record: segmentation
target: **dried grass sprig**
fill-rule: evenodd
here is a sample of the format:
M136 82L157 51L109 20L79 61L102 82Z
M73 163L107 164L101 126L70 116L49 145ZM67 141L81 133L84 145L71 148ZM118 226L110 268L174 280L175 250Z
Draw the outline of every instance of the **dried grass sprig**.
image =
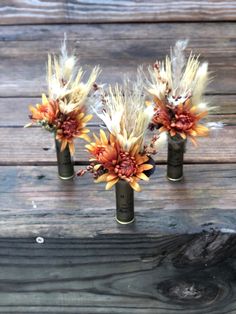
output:
M82 106L85 106L88 95L92 88L95 81L100 73L100 69L99 66L95 66L92 70L87 81L88 82L83 82L84 74L85 73L82 67L78 66L78 61L77 57L73 54L69 56L66 46L66 38L65 38L61 49L61 53L59 56L53 55L48 55L48 73L47 77L48 83L48 89L49 99L59 100L59 107L61 112L67 114L73 111L78 109Z
M141 189L138 180L144 180L148 182L149 178L146 172L153 168L153 164L150 163L150 157L146 150L145 137L149 123L150 123L154 112L152 106L146 106L141 77L138 76L136 81L132 82L127 78L124 80L123 85L116 84L114 87L110 86L105 90L104 86L97 87L96 96L97 100L93 108L97 115L104 123L109 133L108 138L102 128L100 131L100 138L94 134L94 141L90 142L86 147L91 156L90 165L86 170L92 173L97 182L106 182L106 189L110 189L114 185L120 180L125 180L138 193Z
M92 119L92 115L88 113L89 105L88 96L93 87L96 79L100 72L99 66L94 67L89 76L87 82L83 82L84 73L83 68L79 66L77 57L73 54L69 55L66 46L66 36L61 48L61 52L59 56L48 54L47 76L48 86L48 98L43 94L42 99L42 103L35 106L36 107L30 106L31 116L30 114L31 124L36 123L49 131L55 133L55 137L61 144L61 152L68 146L72 156L75 152L74 143L74 138L81 138L87 141L91 141L88 135L90 131L86 126L87 122Z
M116 84L114 87L109 86L107 90L101 87L99 94L94 110L98 116L105 124L110 133L115 136L124 150L128 151L132 149L134 145L138 145L141 151L143 147L144 139L148 126L152 118L154 112L152 106L146 106L145 101L145 95L143 90L142 81L138 78L136 82L132 82L125 78L123 85Z
M157 129L161 132L166 132L172 137L179 134L184 140L187 136L196 144L196 136L207 136L209 131L206 124L199 124L199 121L207 116L209 110L211 109L204 98L204 93L210 81L207 61L200 65L199 56L192 55L192 51L186 61L185 52L188 41L183 41L177 41L174 48L171 51L171 58L167 56L164 62L156 62L153 67L148 67L148 75L142 72L145 88L149 95L153 96L153 101L155 105L155 112L150 126L151 130Z

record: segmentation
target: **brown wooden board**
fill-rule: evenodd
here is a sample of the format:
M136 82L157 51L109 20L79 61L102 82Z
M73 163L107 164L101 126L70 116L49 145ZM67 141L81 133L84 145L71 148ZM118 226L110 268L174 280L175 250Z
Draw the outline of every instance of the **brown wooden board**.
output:
M128 314L132 313L143 314L171 314L180 312L184 314L232 314L235 310L235 281L236 263L232 251L235 247L235 236L213 232L195 235L169 236L126 235L105 237L100 235L94 238L72 239L45 239L45 244L37 244L34 238L1 238L0 243L1 256L0 261L0 313L25 313L36 314L40 313L101 314ZM200 257L196 256L195 249L201 253Z
M21 166L0 167L0 203L1 207L0 216L0 237L12 237L16 238L41 236L46 238L59 238L90 237L103 234L109 239L109 234L130 234L157 235L161 236L175 234L194 233L213 229L218 231L235 233L236 172L235 164L221 165L203 164L201 165L185 165L184 169L185 177L184 181L175 183L166 180L166 166L158 166L155 173L148 182L140 182L142 187L143 191L135 194L135 206L136 220L134 224L123 226L116 223L115 218L115 195L114 190L105 191L104 184L95 184L89 174L70 181L63 181L58 178L56 166L41 167Z
M14 98L0 98L0 127L10 127L14 126L21 127L29 122L28 117L29 113L28 109L29 105L34 105L41 102L41 98ZM206 95L206 101L216 108L212 112L213 115L221 115L218 117L212 117L211 120L222 120L227 123L233 123L233 117L236 113L236 95L214 95L216 96ZM95 114L93 120L88 124L98 124L102 121L100 121Z
M55 164L56 158L53 135L46 131L39 128L29 128L25 129L21 128L1 128L0 145L0 165L16 165L21 164L32 165L46 164ZM194 147L190 141L187 145L187 151L185 155L185 163L208 163L212 162L217 163L236 163L236 139L235 134L236 130L235 121L235 116L231 119L222 120L227 123L223 129L218 129L212 130L209 137L198 139L199 147ZM87 142L81 141L76 141L76 151L75 160L77 164L81 164L88 163L89 156L84 147ZM166 163L166 148L164 145L155 157L158 163ZM95 132L97 135L99 128L97 127L90 127L91 133Z
M20 1L14 0L3 0L0 7L1 11L1 24L37 24L60 23L88 23L135 22L145 22L176 21L210 21L235 20L236 12L236 4L234 0L220 1L191 1L185 0L178 1L170 0L164 2L153 0L147 2L144 0L133 0L117 1L113 0L105 1L69 1L61 0L53 2L49 1L37 2L33 1L29 2L25 0Z
M33 97L27 98L11 97L9 98L0 98L0 127L22 127L30 122L29 117L30 112L28 107L31 105L35 105L42 102L41 98L31 98ZM229 111L236 111L236 105L234 110L232 101L229 97L226 102L224 111L228 112ZM94 114L93 120L88 122L88 125L97 125L101 122ZM221 97L220 97L217 102L221 102ZM89 109L91 113L94 113L92 109ZM216 109L215 112L218 113L218 109ZM236 100L236 95L235 98Z
M111 82L120 81L123 74L134 75L138 64L152 64L157 58L162 59L169 51L169 47L174 44L177 39L190 38L189 46L193 49L194 53L202 55L201 60L209 60L210 68L215 79L208 89L208 93L224 94L229 93L234 94L236 82L235 68L236 52L236 23L204 23L198 24L174 23L168 24L163 23L159 24L122 24L100 25L66 25L30 26L8 27L2 26L0 32L0 60L0 96L38 96L44 91L46 92L45 66L48 52L57 53L62 41L64 32L68 33L69 43L80 56L80 60L83 65L89 64L88 69L99 63L103 70L98 82Z

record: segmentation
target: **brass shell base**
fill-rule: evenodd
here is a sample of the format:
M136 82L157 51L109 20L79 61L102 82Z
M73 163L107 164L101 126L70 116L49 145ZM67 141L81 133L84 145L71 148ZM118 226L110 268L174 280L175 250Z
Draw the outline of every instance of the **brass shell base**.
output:
M182 180L183 178L183 176L182 176L179 178L173 179L175 178L171 178L167 176L167 179L173 182L177 182Z
M119 218L115 217L116 221L120 224L125 225L130 224L134 222L135 218L134 217L131 221L125 222L123 222L117 219Z
M69 180L73 178L74 178L75 174L71 175L73 176L67 177L63 177L59 175L57 176L62 180Z

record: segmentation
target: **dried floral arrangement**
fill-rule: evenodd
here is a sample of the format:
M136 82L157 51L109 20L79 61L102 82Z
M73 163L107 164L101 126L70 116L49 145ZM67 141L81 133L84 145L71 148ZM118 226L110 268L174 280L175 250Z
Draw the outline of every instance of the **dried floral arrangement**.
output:
M196 56L191 52L188 58L185 57L185 52L188 42L187 40L181 40L176 42L175 46L171 51L170 57L167 55L164 61L157 61L153 67L149 66L147 75L141 67L146 93L151 97L151 103L154 103L154 114L151 122L149 128L154 134L162 134L162 139L165 138L168 142L167 173L167 178L173 181L180 181L183 177L183 163L186 140L189 139L196 147L197 143L196 138L201 137L208 136L210 127L222 127L222 124L212 123L208 123L206 118L210 110L214 108L209 106L204 97L205 90L210 81L207 61L200 64L199 56Z
M202 121L212 109L204 99L204 93L210 81L207 61L200 64L199 57L191 53L186 60L185 51L188 41L177 41L169 56L163 62L157 61L153 67L148 67L148 75L140 67L136 80L124 79L123 84L110 85L106 88L95 83L100 71L98 67L94 67L88 78L87 82L83 82L84 74L83 68L78 66L78 61L74 54L68 55L65 38L61 50L60 56L48 55L47 81L48 85L48 97L43 93L42 98L42 103L35 106L30 106L31 113L30 117L31 121L27 126L34 124L38 125L54 134L56 143L58 164L59 175L62 179L70 179L75 175L71 159L75 151L74 138L82 138L90 143L84 146L90 155L89 166L84 170L78 171L78 177L88 172L92 173L96 183L106 182L106 191L116 185L116 219L121 223L131 223L134 218L134 208L133 193L141 191L140 180L148 181L155 168L155 162L150 156L157 153L157 148L168 138L167 177L173 181L180 181L183 176L183 160L186 140L190 139L196 146L196 138L208 135L210 127L215 127L215 123L211 124ZM85 126L92 116L89 112L91 108L103 123L99 136L93 133L93 140L87 135L91 131ZM151 140L147 141L146 136L149 131L154 133ZM88 102L88 96L93 89L93 96ZM147 101L148 96L151 101Z
M204 93L209 81L208 62L199 63L199 57L192 54L186 60L184 52L187 46L188 40L183 41L177 41L174 48L171 51L171 57L166 57L165 61L155 63L153 67L148 67L149 76L145 76L146 90L153 98L155 106L155 111L150 126L151 131L157 129L161 132L166 132L172 138L176 137L184 139L188 138L196 145L196 137L201 136L207 136L209 131L207 125L199 123L201 119L207 116L210 108L204 98Z
M61 54L58 56L48 54L47 78L48 88L48 99L44 93L42 96L42 103L35 106L30 106L29 109L31 113L30 117L31 121L27 126L34 124L40 125L43 128L55 134L56 140L60 142L60 149L62 153L68 146L71 155L74 155L75 150L74 145L74 138L81 138L87 141L91 141L88 135L89 130L86 126L87 122L92 119L92 115L88 113L88 96L93 87L100 70L97 66L93 68L87 82L83 82L84 73L83 68L78 65L78 60L74 54L69 55L66 46L66 38L65 38L61 48Z
M114 185L120 180L124 180L136 191L141 191L139 180L149 180L147 171L154 167L154 163L150 163L150 157L147 151L147 147L145 144L145 135L153 115L153 110L152 106L148 107L145 104L145 98L142 81L138 78L136 82L131 82L126 78L122 86L118 84L114 87L109 86L107 90L100 86L97 91L97 100L94 109L98 116L104 123L110 135L107 137L103 129L100 129L100 138L94 134L94 141L90 142L86 147L91 156L90 165L87 170L94 174L95 182L106 182L106 189L110 189Z

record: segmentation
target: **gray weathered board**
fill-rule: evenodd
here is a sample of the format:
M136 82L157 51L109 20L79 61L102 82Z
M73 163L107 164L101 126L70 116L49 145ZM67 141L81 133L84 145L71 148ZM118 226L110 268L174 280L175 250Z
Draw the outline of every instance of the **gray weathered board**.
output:
M0 24L4 25L19 24L37 24L60 23L89 23L136 22L155 22L166 21L170 22L177 21L185 22L194 21L235 21L236 9L236 2L233 0L217 1L219 0L196 0L192 1L184 0L179 1L169 0L166 1L152 0L147 1L143 0L108 0L104 1L100 0L72 1L60 0L56 1L44 0L34 1L20 0L2 0L0 5L2 16Z
M0 201L4 208L0 213L1 223L0 236L31 237L41 236L48 237L93 237L100 234L106 235L121 233L160 235L194 233L212 229L235 232L236 217L235 212L236 195L234 192L236 188L236 164L198 164L194 165L185 165L185 180L176 184L165 179L166 165L157 165L155 174L151 177L150 182L141 182L143 191L135 194L136 222L129 226L118 226L114 219L115 213L114 190L104 191L104 184L94 184L92 179L89 175L70 181L63 181L57 179L57 166L6 166L1 168ZM78 165L75 170L82 169Z
M102 73L98 81L102 83L121 81L122 74L128 74L133 77L139 64L149 65L166 55L177 39L190 38L188 53L191 48L196 55L201 54L201 60L208 60L210 70L214 79L208 89L208 93L219 94L235 94L236 48L236 22L228 23L186 23L134 24L108 24L74 25L2 26L0 34L0 53L1 57L0 70L0 97L22 96L40 96L42 92L46 92L46 76L45 69L48 52L55 53L59 51L65 31L67 34L69 43L75 50L80 57L81 64L86 65L88 70L98 64L102 67Z
M2 238L0 242L1 253L0 266L0 313L48 313L125 314L135 313L142 314L175 314L180 312L186 314L234 314L236 309L235 296L235 274L236 268L235 259L232 253L235 249L235 237L215 233L207 234L203 233L197 236L187 235L175 235L163 237L138 234L108 235L100 235L95 238L57 239L46 239L45 244L37 244L34 239L26 238Z
M144 1L132 0L112 1L84 0L36 1L2 0L0 6L0 313L43 314L49 313L92 314L204 314L236 314L236 146L236 1L186 1ZM216 106L210 117L210 121L224 122L224 128L212 131L210 137L199 140L199 147L195 149L189 142L185 160L185 180L176 184L166 181L166 153L164 147L156 157L157 169L150 182L141 184L144 191L135 194L136 222L128 226L118 225L114 219L115 209L114 190L104 191L104 184L95 184L89 175L67 182L58 180L52 136L38 128L22 129L27 121L28 105L38 102L41 93L46 92L45 65L48 52L57 52L66 31L69 43L80 56L81 64L88 69L99 63L103 69L99 82L116 82L125 73L133 76L139 64L151 64L157 59L162 59L176 39L189 38L189 46L195 54L201 53L201 60L208 60L214 79L208 88L206 99ZM87 162L88 156L83 150L84 143L76 142L75 170L80 170ZM90 124L91 131L97 132L99 121L96 117ZM37 243L37 237L43 237L44 243Z

